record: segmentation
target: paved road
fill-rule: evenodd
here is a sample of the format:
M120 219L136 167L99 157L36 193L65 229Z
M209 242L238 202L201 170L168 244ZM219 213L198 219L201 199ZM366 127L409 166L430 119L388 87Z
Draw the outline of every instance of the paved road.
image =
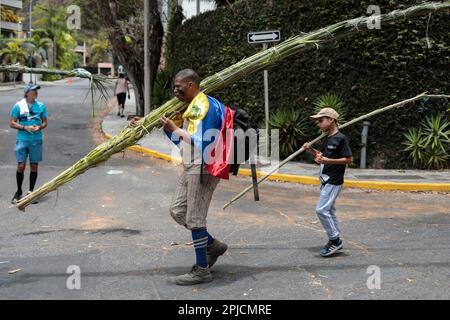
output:
M22 213L9 205L15 186L15 166L12 151L16 135L6 125L11 104L21 96L21 90L0 93L1 134L0 157L0 299L278 299L449 299L450 223L450 198L449 194L368 192L359 190L344 190L338 201L338 213L341 219L345 245L344 253L338 257L323 259L317 254L326 239L313 210L318 193L315 187L286 184L267 183L261 189L262 202L254 203L249 196L223 212L220 207L232 196L249 183L246 178L234 178L229 182L221 182L213 199L208 223L210 232L230 244L229 252L213 267L215 282L193 287L178 287L173 284L172 277L188 270L194 261L190 234L172 221L168 214L168 208L179 171L177 167L162 161L137 157L131 153L115 157L106 164L91 170L68 185L49 195ZM41 100L47 102L50 116L45 138L45 161L41 168L38 184L48 180L87 153L94 144L91 129L90 106L83 102L87 86L85 80L69 85L47 87L41 90ZM81 271L81 290L69 290L67 267L77 265ZM367 287L368 266L379 266L381 278L380 289ZM22 269L16 273L8 274L13 269Z

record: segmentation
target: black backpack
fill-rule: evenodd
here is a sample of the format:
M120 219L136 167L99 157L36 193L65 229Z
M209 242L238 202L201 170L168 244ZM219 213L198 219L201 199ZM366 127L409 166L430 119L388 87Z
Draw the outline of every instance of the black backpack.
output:
M249 160L251 154L257 154L257 147L251 150L250 149L250 139L256 139L258 146L259 142L259 128L257 123L248 114L245 110L235 107L229 107L235 111L233 122L233 129L236 130L240 129L244 131L247 135L245 141L245 154L244 161L242 161L242 158L238 160L237 149L237 136L234 137L234 160L230 167L230 171L233 175L237 175L240 165L244 162ZM248 132L247 130L252 130Z

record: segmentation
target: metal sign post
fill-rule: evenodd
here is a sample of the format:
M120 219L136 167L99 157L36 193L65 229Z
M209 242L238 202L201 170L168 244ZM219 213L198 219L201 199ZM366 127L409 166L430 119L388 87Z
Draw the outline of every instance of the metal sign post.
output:
M279 42L281 38L280 31L276 30L267 31L253 32L248 33L248 43L253 44L263 43L263 50L268 50L268 43L273 42ZM269 131L269 87L268 70L264 70L264 90L265 112L265 132L266 138L265 136L266 141L265 148L267 158L270 156L269 153L270 138Z
M266 144L265 148L266 152L266 157L268 158L270 157L269 150L270 141L269 128L269 87L268 70L264 70L264 91L265 111L265 126ZM267 50L268 46L266 42L263 45L263 50Z

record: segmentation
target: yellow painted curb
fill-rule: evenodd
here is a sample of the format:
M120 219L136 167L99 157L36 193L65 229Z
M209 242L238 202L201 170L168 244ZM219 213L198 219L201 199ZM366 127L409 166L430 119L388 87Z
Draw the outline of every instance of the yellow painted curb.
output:
M346 180L343 187L352 188L377 190L394 191L433 191L450 192L450 184L426 183L411 183L395 182L375 181L353 180ZM310 185L319 185L319 179L315 177L284 174L274 174L268 177L268 180L294 183ZM128 148L130 150L142 153L158 159L160 159L176 163L181 163L180 159L173 158L172 156L153 150L136 145ZM251 170L247 169L240 169L238 175L247 176L251 176ZM113 138L112 134L104 133L105 137L109 139ZM258 171L257 174L258 177L264 176L264 173Z

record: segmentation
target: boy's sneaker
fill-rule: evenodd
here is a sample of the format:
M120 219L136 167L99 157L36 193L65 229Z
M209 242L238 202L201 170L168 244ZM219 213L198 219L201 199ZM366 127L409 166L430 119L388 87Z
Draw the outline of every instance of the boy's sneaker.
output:
M228 247L226 244L221 242L216 239L214 239L213 243L207 247L207 261L210 269L214 264L215 264L219 256L223 255L226 251Z
M11 204L16 204L21 198L22 194L18 192L17 191L11 201Z
M204 283L211 282L213 279L208 267L204 268L202 268L196 265L194 265L189 273L182 275L176 277L176 284L179 285L192 285Z
M321 256L325 257L333 255L333 254L341 252L343 248L343 244L342 240L337 241L339 242L331 241L331 240L321 249L320 254Z

